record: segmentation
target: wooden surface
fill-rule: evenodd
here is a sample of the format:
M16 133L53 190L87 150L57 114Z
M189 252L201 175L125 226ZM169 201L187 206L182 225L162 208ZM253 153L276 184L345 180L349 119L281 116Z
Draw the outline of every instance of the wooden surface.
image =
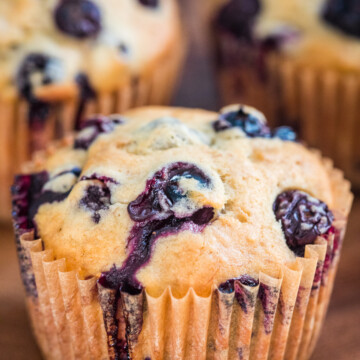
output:
M333 296L329 311L320 340L312 359L317 360L355 360L360 359L360 223L360 198L355 203L351 216ZM24 293L21 285L11 227L7 225L0 225L0 360L36 360L41 358L32 336L23 300ZM190 51L187 68L182 77L181 85L174 100L174 104L193 107L202 107L210 109L218 109L219 105L214 79L212 59L208 56L209 46L205 38L198 12L201 2L197 0L182 0L188 30L191 34Z

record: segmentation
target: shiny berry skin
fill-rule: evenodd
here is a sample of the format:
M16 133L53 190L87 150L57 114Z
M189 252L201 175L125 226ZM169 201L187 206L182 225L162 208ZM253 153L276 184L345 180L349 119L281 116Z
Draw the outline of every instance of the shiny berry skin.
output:
M193 178L199 182L203 186L207 186L210 184L210 180L199 168L192 164L179 162L170 165L155 173L153 177L149 180L147 182L145 191L135 200L130 203L128 207L128 212L133 221L145 221L165 218L173 214L172 207L177 201L186 196L179 187L178 181L182 178Z
M334 217L326 204L304 192L296 190L289 190L278 195L273 205L273 209L277 220L281 222L282 229L288 246L292 250L299 255L303 255L304 249L307 244L313 244L318 236L325 235L331 228Z
M282 127L275 128L272 133L272 137L282 139L280 140L289 141L296 141L297 139L297 135L295 131L290 127L286 126L280 126Z
M228 129L237 127L241 129L245 133L247 137L262 137L269 138L271 135L270 129L263 120L251 113L246 112L242 106L239 110L235 111L228 112L220 115L219 119L213 123L213 127L216 132L220 132Z
M322 16L325 21L330 25L345 33L356 37L360 37L360 1L356 0L327 0L325 3Z
M65 34L75 38L82 39L93 37L99 33L101 29L101 14L99 9L95 3L89 0L62 0L56 8L54 16L57 27Z

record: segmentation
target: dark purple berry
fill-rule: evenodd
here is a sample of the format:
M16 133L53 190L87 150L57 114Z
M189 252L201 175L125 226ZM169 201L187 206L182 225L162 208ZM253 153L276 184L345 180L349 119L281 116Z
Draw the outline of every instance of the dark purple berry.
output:
M186 195L180 187L178 183L181 178L193 178L198 181L201 186L209 186L210 180L197 166L187 163L175 163L170 166L166 167L154 174L153 178L147 181L145 191L135 200L130 203L128 207L128 212L133 221L143 221L163 218L173 214L171 207L182 198L186 197Z
M334 219L333 215L326 204L304 192L296 190L290 190L282 193L277 197L274 203L273 208L276 218L281 223L287 244L297 255L302 255L306 244L313 244L318 236L326 234L331 227Z
M86 209L92 212L92 218L95 223L98 224L101 218L99 211L108 209L110 204L110 192L108 188L103 184L97 185L91 185L87 188L85 192L85 196L80 200L80 205Z
M179 162L170 165L155 173L153 177L146 183L145 191L129 204L128 209L129 216L135 223L130 233L128 240L128 248L131 249L127 258L120 269L113 267L110 271L103 273L100 280L103 285L111 288L128 287L137 289L142 288L135 277L137 271L149 261L154 243L160 237L178 233L187 229L195 232L200 231L211 222L215 215L213 207L205 207L195 210L187 216L178 217L172 208L175 203L188 195L180 188L179 181L182 178L193 178L202 186L210 187L211 183L210 178L201 170L193 164Z
M118 125L124 122L120 119L113 119L108 117L102 116L96 116L98 117L91 118L86 121L82 124L82 130L77 136L74 143L74 149L80 149L87 150L90 146L100 134L109 133L113 131L117 125Z
M117 185L118 183L117 181L112 178L102 175L96 174L98 173L94 173L91 175L85 175L81 177L80 181L89 180L97 180L105 184L106 185L110 184L114 184Z
M220 115L219 119L213 123L213 127L216 132L220 132L232 128L237 127L241 129L248 137L265 137L267 138L271 136L269 128L264 121L253 114L246 112L242 106L238 111L233 111L225 113Z
M64 33L70 36L81 39L97 36L101 29L101 16L99 8L91 0L62 0L56 8L54 16L57 27Z
M158 7L159 3L159 0L138 0L140 4L146 7L154 8Z
M325 21L339 30L345 33L356 37L360 37L360 1L356 0L327 0L324 6L323 13L323 18Z
M218 16L217 21L221 28L225 29L233 34L237 37L245 41L250 42L253 40L253 28L254 22L256 17L260 11L261 6L259 0L231 0L228 4L223 7Z
M297 135L295 131L290 127L286 126L280 126L282 127L275 128L272 134L272 135L274 138L278 138L285 141L296 141L297 139Z
M47 171L26 175L16 175L12 191L13 217L16 227L24 230L34 228L35 226L34 219L41 205L48 203L60 202L67 198L71 190L71 189L63 193L53 191L44 189L44 186L51 180ZM69 172L65 172L63 174L59 174L55 177L61 176ZM73 170L77 173L77 169Z

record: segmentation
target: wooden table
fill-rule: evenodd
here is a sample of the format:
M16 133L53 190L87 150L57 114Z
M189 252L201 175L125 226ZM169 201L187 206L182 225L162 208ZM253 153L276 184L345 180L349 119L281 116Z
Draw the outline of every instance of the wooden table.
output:
M350 219L348 233L345 243L334 292L330 308L319 343L313 356L313 360L355 360L360 359L360 240L360 198L355 203ZM24 293L21 285L11 227L3 224L0 229L0 359L13 360L36 360L41 358L32 336L23 300ZM219 105L217 93L215 85L212 59L208 56L209 48L202 28L203 24L199 20L199 0L182 0L186 16L187 28L192 33L189 58L187 62L187 68L182 77L180 87L173 104L194 107L202 107L210 109L218 109Z

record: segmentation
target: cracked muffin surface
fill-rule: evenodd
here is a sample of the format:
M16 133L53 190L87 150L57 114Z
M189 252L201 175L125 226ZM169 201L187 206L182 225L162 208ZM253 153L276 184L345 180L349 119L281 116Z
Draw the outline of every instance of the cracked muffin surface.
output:
M150 294L158 295L169 285L176 296L183 296L191 286L200 294L208 294L213 285L218 285L229 279L245 275L257 278L260 271L270 271L276 266L294 261L302 245L311 243L330 229L335 202L330 178L320 158L300 143L279 139L277 129L269 129L262 114L247 106L231 106L218 113L184 108L149 107L132 110L122 116L98 117L89 120L69 145L56 150L37 166L29 182L33 196L27 198L28 208L25 228L34 225L38 236L43 239L46 249L53 249L56 258L66 258L68 267L78 271L85 278L92 275L98 276L103 284L112 287L128 285L134 288L145 287ZM291 189L300 192L295 213L291 213L293 199L282 205ZM279 217L273 207L278 197L282 200ZM216 131L219 120L227 126ZM290 238L295 225L297 237Z

